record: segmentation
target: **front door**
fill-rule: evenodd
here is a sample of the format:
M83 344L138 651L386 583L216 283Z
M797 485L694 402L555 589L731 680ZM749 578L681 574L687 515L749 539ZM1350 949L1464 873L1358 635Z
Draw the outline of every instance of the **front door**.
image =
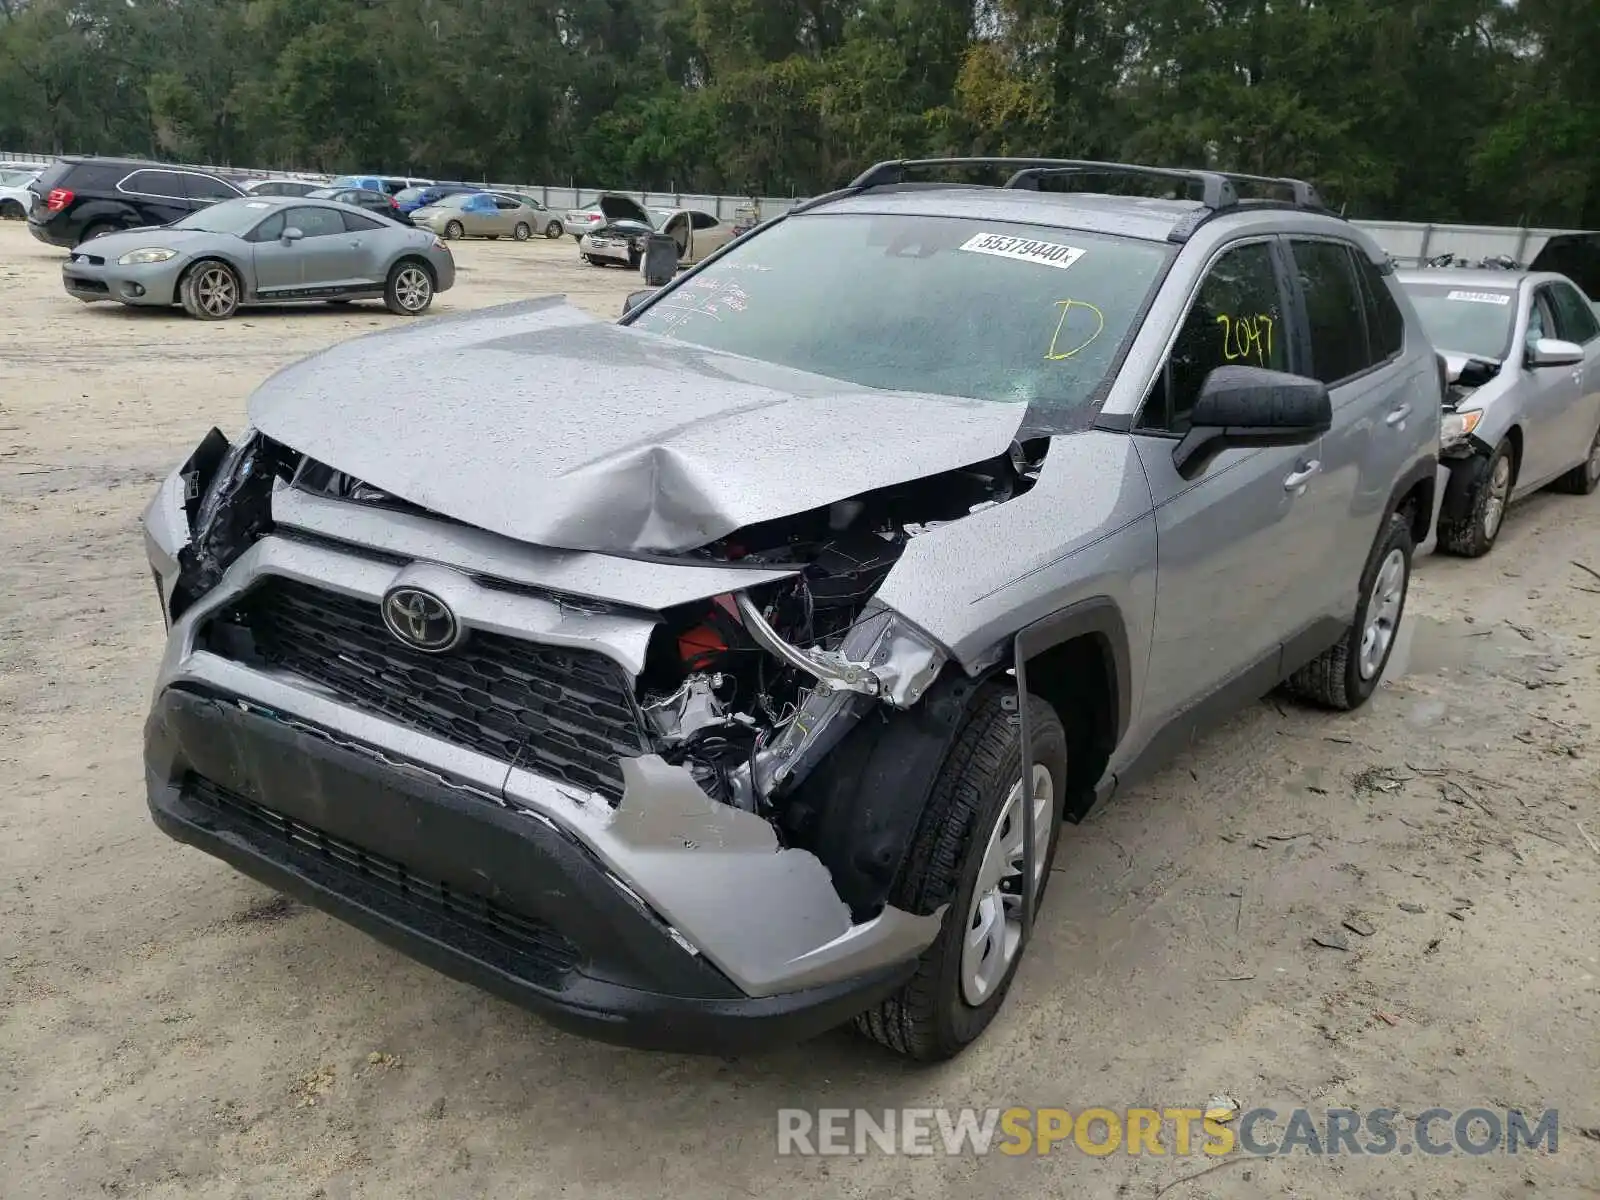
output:
M347 231L340 211L334 208L305 206L289 209L284 215L285 229L299 230L301 237L285 243L280 232L278 241L258 243L256 247L258 290L265 299L275 292L289 296L341 291L357 285L361 252L360 236Z
M1281 642L1310 622L1308 580L1325 574L1326 536L1332 518L1317 515L1327 502L1327 481L1320 473L1321 440L1302 447L1226 449L1192 481L1180 477L1172 456L1205 378L1218 366L1247 364L1285 371L1291 367L1285 305L1270 238L1231 245L1214 261L1196 294L1134 431L1135 443L1153 495L1158 537L1157 611L1140 725L1147 736L1211 696L1235 685L1261 695L1275 683Z
M1530 349L1542 338L1560 338L1550 284L1534 289L1523 346L1514 348L1511 366L1520 371L1526 392L1522 458L1517 477L1517 495L1544 484L1579 458L1576 449L1568 444L1573 437L1569 431L1582 391L1582 366L1534 366L1528 360Z

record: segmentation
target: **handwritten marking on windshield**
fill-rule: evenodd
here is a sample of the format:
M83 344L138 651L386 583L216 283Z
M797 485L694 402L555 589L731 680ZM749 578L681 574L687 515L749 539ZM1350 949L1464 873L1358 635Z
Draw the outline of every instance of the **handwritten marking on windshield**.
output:
M1232 316L1220 315L1215 319L1223 328L1223 351L1226 361L1233 362L1254 359L1263 367L1268 366L1273 352L1273 332L1276 319L1266 314Z
M1105 317L1099 308L1091 303L1072 299L1065 299L1054 302L1061 311L1045 357L1046 361L1059 361L1070 359L1093 343L1105 329ZM1086 310L1097 322L1092 332L1078 344L1064 351L1059 349L1059 343L1068 317L1074 308Z

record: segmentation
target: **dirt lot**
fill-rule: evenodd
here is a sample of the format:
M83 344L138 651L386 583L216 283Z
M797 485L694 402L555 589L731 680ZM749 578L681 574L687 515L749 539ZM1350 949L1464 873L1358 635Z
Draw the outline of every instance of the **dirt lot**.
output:
M162 633L135 522L156 483L213 424L237 432L248 392L274 368L330 343L395 322L379 305L249 313L224 325L72 301L59 288L58 256L7 222L0 240L0 900L0 1194L21 1197L784 1197L1153 1196L1210 1160L1086 1155L1067 1147L1047 1157L778 1159L774 1147L778 1106L1202 1105L1219 1092L1243 1105L1562 1110L1559 1152L1486 1157L1282 1158L1237 1164L1171 1188L1169 1198L1600 1195L1600 1104L1600 817L1595 800L1600 747L1600 580L1572 563L1600 567L1600 502L1544 495L1516 510L1489 560L1422 562L1394 677L1363 713L1335 718L1269 699L1081 827L1068 829L1036 942L1002 1018L964 1059L934 1070L910 1068L847 1034L741 1062L652 1056L589 1044L429 971L165 838L148 822L141 782L140 731ZM460 285L434 307L438 313L560 290L610 317L635 277L581 266L569 241L462 245Z

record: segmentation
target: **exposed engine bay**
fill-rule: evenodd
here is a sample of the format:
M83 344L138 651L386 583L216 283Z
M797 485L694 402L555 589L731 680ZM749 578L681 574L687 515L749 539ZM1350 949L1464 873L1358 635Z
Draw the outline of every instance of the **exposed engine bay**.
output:
M696 557L754 565L799 567L799 574L773 585L664 612L639 683L639 700L666 759L686 766L705 790L717 800L770 816L781 795L873 703L912 704L942 667L944 659L931 647L920 657L916 681L896 675L893 614L872 610L871 599L912 537L1021 495L1035 479L1048 442L1014 445L1009 455L934 477L893 486L801 514L742 529L695 552Z

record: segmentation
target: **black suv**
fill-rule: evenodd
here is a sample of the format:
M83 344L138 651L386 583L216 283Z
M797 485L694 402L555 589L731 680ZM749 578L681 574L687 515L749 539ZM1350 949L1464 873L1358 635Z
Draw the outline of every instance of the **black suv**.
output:
M30 187L40 198L29 216L29 228L34 237L49 244L70 248L105 233L143 226L164 225L215 202L244 195L240 188L222 177L203 171L128 159L65 157L54 162Z

